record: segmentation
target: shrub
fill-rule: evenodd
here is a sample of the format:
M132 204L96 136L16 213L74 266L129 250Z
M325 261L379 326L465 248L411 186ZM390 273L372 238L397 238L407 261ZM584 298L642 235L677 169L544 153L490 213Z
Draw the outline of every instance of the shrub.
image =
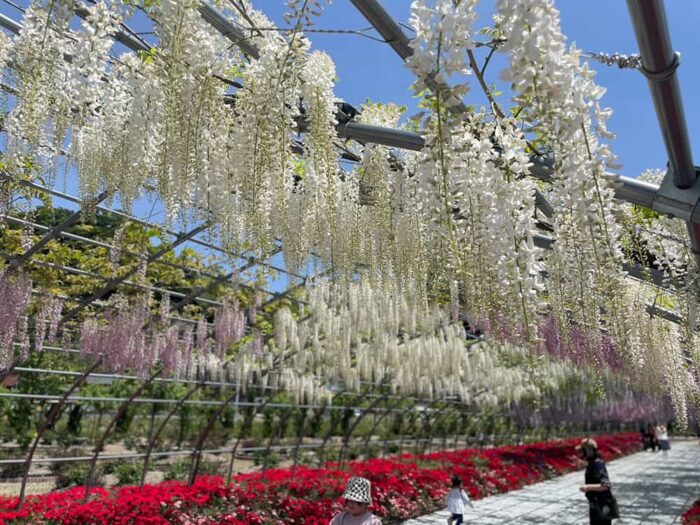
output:
M143 466L141 463L127 462L119 464L115 469L114 473L117 477L119 485L134 485L140 483L141 477L143 470Z
M85 485L90 469L90 464L85 461L80 463L56 463L52 468L57 477L56 484L56 488L64 488L79 485ZM103 485L103 471L102 467L98 465L95 470L94 478L92 482L92 486L99 486Z
M165 480L182 480L186 479L190 469L191 462L186 459L179 459L169 465L168 470L165 472L164 477Z

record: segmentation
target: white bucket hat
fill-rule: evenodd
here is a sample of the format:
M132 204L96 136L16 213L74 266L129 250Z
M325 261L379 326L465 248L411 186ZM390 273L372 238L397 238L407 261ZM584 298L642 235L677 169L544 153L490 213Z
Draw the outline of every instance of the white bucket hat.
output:
M369 480L361 477L352 477L348 482L344 493L342 497L345 499L361 503L371 504L371 484Z

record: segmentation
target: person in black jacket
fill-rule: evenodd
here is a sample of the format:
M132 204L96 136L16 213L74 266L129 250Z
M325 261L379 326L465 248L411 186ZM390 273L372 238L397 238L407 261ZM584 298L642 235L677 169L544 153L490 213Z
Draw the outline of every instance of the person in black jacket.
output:
M612 495L610 479L604 462L600 456L596 442L590 438L586 438L575 448L588 463L585 472L585 484L580 487L581 491L585 493L589 506L590 525L611 525L612 519L617 517L617 505Z

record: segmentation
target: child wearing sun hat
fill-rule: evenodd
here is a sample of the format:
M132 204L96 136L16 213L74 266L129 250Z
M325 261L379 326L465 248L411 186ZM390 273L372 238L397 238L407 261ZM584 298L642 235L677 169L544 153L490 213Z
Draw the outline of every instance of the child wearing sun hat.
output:
M381 525L381 520L368 511L371 503L371 484L369 480L359 477L352 477L348 482L342 497L346 500L346 510L339 513L331 520L330 525Z

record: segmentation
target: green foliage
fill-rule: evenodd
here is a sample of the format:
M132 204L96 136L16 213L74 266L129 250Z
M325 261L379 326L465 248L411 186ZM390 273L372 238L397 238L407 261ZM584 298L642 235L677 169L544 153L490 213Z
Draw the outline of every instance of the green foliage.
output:
M114 473L117 477L119 485L134 485L140 482L143 470L143 463L125 462L120 464L114 469Z
M187 476L189 472L190 468L191 461L184 459L179 459L170 464L164 475L165 480L184 480Z
M276 452L272 451L268 453L265 451L256 451L254 457L254 464L257 466L263 466L266 468L273 468L279 465L281 461L280 456Z
M90 462L82 462L78 463L56 463L51 467L56 477L56 488L64 488L72 486L76 486L85 485L90 469ZM97 465L94 478L92 482L93 486L100 486L104 483L103 476L103 470L100 465Z

